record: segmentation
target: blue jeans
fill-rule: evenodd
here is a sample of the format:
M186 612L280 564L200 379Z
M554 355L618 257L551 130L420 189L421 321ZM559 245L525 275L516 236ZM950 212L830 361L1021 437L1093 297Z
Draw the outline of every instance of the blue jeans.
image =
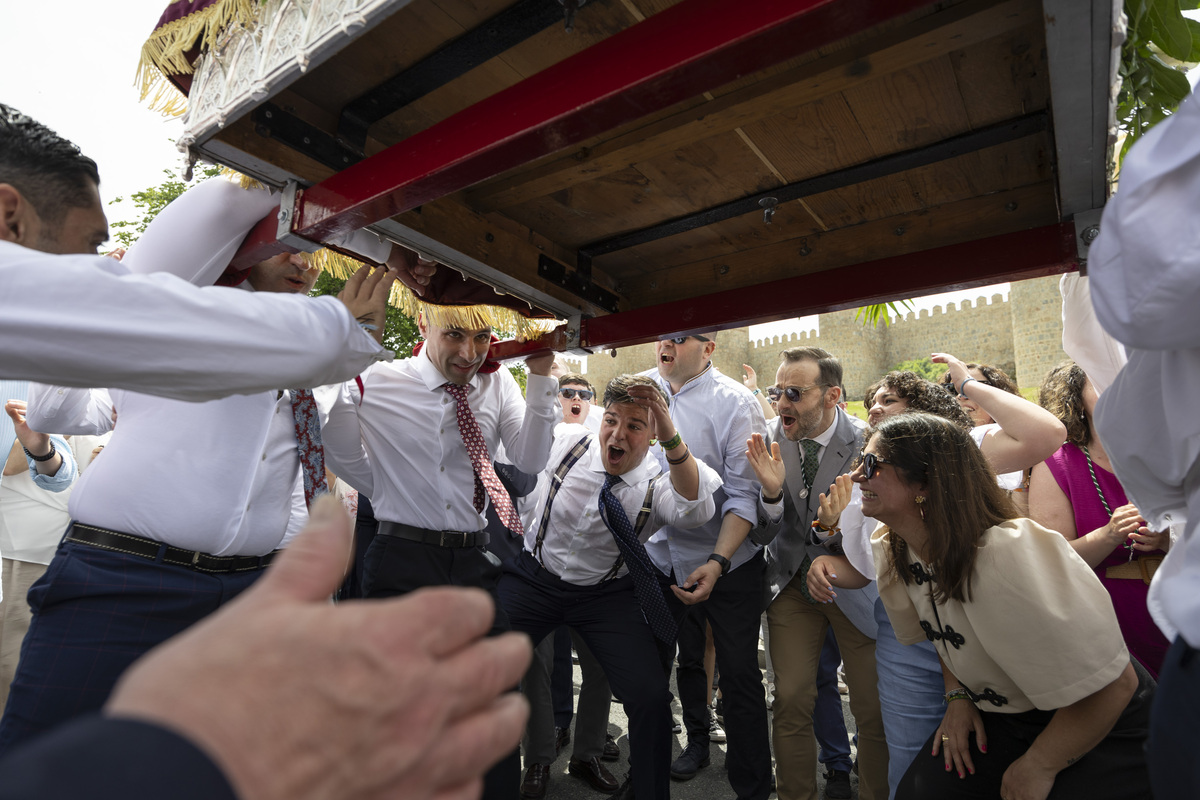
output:
M881 600L876 600L875 617L878 627L876 646L876 665L881 712L889 755L888 784L890 798L894 798L897 786L912 762L922 751L926 742L939 725L944 715L944 682L936 652L929 641L907 646L898 642Z

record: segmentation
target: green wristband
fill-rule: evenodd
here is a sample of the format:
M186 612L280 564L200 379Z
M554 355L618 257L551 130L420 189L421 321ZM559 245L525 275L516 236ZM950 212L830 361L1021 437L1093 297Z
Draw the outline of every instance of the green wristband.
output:
M675 435L669 440L662 442L663 450L672 450L679 446L682 442L681 432L677 431Z
M964 699L969 701L971 700L969 692L964 688L957 688L945 693L944 698L947 704L955 700Z

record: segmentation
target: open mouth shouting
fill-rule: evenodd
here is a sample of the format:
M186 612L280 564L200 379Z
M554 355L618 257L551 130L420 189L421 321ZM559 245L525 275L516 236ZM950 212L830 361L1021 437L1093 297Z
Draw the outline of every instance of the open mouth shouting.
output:
M617 474L621 473L620 467L627 452L622 448L610 445L606 449L605 456L607 471Z

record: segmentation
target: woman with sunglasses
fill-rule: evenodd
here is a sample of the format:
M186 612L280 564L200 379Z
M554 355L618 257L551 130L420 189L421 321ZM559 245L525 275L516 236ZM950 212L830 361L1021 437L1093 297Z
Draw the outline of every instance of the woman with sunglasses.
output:
M874 428L890 417L916 412L929 412L971 433L991 469L1015 470L1032 466L1056 448L1056 421L1040 407L1019 397L983 398L987 408L992 408L1021 438L996 433L976 438L978 434L964 408L940 386L905 370L888 373L873 387L870 421ZM908 766L917 758L928 735L941 721L945 691L934 648L929 643L907 648L899 642L881 601L876 603L875 618L877 624L876 653L881 709L889 751L889 786L892 796ZM837 581L836 576L855 581L873 578L875 567L870 553L869 534L874 525L869 523L866 530L843 527L844 556L824 556L813 561L807 585L815 600L833 602L832 584L855 589L856 585ZM937 353L934 357L952 365L949 374L961 381L969 376L963 363L952 356ZM989 386L978 395L1000 392ZM966 392L972 392L973 383L969 383Z
M916 757L897 789L896 798L988 797L1015 798L1129 798L1149 796L1143 749L1153 683L1144 670L1131 663L1104 588L1061 536L1017 515L1008 495L998 485L986 459L961 427L933 415L914 413L883 421L872 433L852 478L862 491L863 512L882 523L871 538L878 588L899 640L908 645L932 640L941 661L947 693L944 718L927 742L924 751L938 757Z

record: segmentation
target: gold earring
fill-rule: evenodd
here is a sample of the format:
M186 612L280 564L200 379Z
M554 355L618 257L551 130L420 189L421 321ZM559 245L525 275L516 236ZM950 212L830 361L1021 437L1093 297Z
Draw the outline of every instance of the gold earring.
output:
M919 512L921 517L924 522L925 519L925 514L923 504L926 500L925 496L918 495L914 499L918 507Z

